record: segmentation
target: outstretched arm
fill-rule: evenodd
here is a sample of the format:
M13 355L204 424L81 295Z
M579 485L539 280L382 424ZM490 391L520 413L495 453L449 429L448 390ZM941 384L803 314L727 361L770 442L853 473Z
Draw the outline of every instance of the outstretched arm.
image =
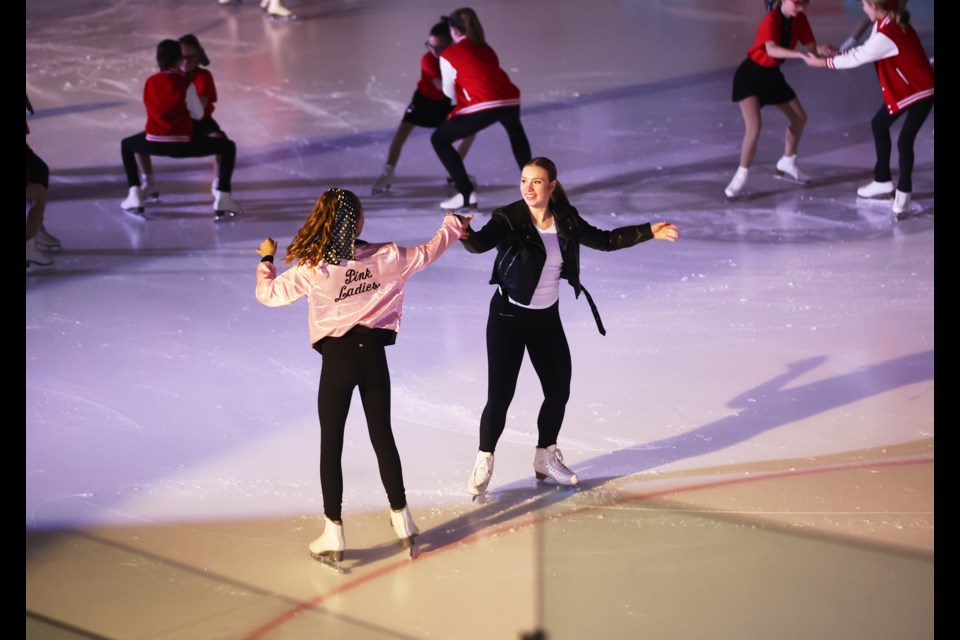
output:
M654 239L675 242L679 236L677 225L662 221L651 224Z
M310 286L310 281L308 276L301 267L297 266L289 269L278 278L273 260L277 247L277 242L271 238L265 238L256 252L264 257L257 268L256 279L256 298L264 305L273 307L286 305L294 302L306 294Z

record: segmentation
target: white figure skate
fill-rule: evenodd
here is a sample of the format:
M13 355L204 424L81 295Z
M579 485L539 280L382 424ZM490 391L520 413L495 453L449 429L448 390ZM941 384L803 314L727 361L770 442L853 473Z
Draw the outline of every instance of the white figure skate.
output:
M797 182L804 183L809 182L809 177L799 166L797 162L797 155L791 156L783 156L776 162L776 175L779 177L788 177Z
M416 536L421 533L414 522L408 506L399 511L390 510L390 514L391 524L396 534L400 540L401 545L409 554L411 558L416 558L419 554L415 541Z
M494 466L494 454L482 451L478 451L474 467L467 484L467 488L469 493L474 496L478 496L484 493L491 479Z
M894 197L895 188L892 181L882 182L873 181L857 189L857 193L858 197L868 199L888 199Z
M736 198L740 193L745 185L749 175L749 169L745 167L738 167L737 171L732 179L725 189L724 192L727 198L730 199Z
M133 186L129 188L127 199L122 201L121 206L124 211L129 213L141 215L142 216L144 212L144 199L140 186Z
M556 445L552 445L545 449L539 448L536 449L534 464L534 469L537 480L551 479L560 485L575 485L579 483L579 477L563 464L563 459L562 454Z
M371 195L378 195L389 191L394 177L394 165L385 164L382 172L371 188Z
M440 203L440 209L453 211L476 206L478 201L476 192L475 190L470 193L468 200L465 202L463 194L459 193L456 194L452 197Z
M324 529L322 535L310 543L308 547L312 557L324 566L342 574L341 563L344 557L345 543L344 531L342 522L337 523L324 516Z
M241 205L232 199L231 193L217 190L214 194L214 202L213 206L215 213L215 221L221 221L240 214L243 212Z

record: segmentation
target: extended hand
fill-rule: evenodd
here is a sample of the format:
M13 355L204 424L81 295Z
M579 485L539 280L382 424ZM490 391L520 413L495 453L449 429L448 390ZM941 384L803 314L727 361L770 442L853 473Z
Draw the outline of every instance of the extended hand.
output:
M665 222L652 223L651 228L655 239L674 242L678 239L679 235L677 226L673 224Z
M255 251L259 254L264 257L269 255L271 256L275 254L277 249L277 242L273 239L268 237L262 241L261 246Z
M825 58L818 57L815 53L811 52L807 52L803 57L803 61L809 66L813 67L826 68L827 63Z

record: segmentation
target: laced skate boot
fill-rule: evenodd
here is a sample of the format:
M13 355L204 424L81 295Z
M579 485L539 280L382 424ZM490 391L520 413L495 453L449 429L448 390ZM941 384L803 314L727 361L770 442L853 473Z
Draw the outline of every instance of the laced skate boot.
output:
M267 0L265 7L263 1L260 6L265 9L270 19L275 20L294 20L298 17L293 12L284 6L280 0Z
M322 535L310 543L308 547L312 557L325 566L342 573L340 565L344 555L345 543L344 531L342 522L335 522L324 515L324 529Z
M724 192L727 198L731 199L737 197L740 193L745 185L749 175L749 169L745 167L738 167L737 171L732 179L725 189Z
M486 489L491 479L494 466L494 453L479 451L478 452L474 467L467 484L467 488L469 493L474 496L481 495Z
M909 210L911 201L911 193L898 190L897 189L892 207L893 213L899 218Z
M892 181L882 182L873 181L870 183L857 189L857 193L858 197L868 199L888 199L893 197L895 189Z
M126 212L143 215L144 211L144 199L140 186L133 186L129 187L128 196L121 204L122 209Z
M34 237L26 241L26 268L32 265L42 267L52 266L54 262L53 258L48 254L37 246Z
M145 173L140 175L140 188L144 198L147 200L159 200L160 195L156 185L154 175Z
M797 163L797 155L791 156L783 156L776 162L776 176L787 176L798 182L805 183L809 181L809 176L801 169Z
M215 212L215 220L221 221L233 216L240 215L243 211L239 203L233 200L230 192L226 192L217 190L214 195L215 198L213 207Z
M48 232L42 223L41 226L34 238L37 247L44 251L57 250L61 249L61 241Z
M371 191L372 195L376 195L384 193L388 191L392 185L392 181L394 176L395 165L385 164L383 170L383 171L373 185Z
M406 506L398 512L391 509L390 514L391 524L396 534L400 540L402 547L409 552L411 558L417 557L418 553L415 544L415 537L420 534L420 531L414 522L408 506Z
M440 203L440 208L446 210L456 210L478 205L476 192L474 189L466 200L461 192L454 195L454 196Z
M562 454L556 445L552 445L545 449L539 448L536 449L534 464L535 475L538 480L553 479L557 484L564 485L575 485L579 483L579 477L563 464L563 459Z

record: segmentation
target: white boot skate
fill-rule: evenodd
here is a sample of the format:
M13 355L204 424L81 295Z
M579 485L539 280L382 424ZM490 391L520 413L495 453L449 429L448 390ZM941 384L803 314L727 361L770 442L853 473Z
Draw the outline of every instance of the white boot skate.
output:
M54 262L53 258L48 254L37 246L34 237L26 241L26 267L35 266L43 267L52 266Z
M215 198L217 194L217 191L219 191L219 182L218 178L214 178L211 183L211 193Z
M578 484L579 480L578 476L563 464L563 459L562 454L556 445L552 445L545 449L539 448L536 449L534 464L535 475L538 480L553 479L557 484L564 485L574 485Z
M899 218L909 211L911 200L911 193L897 190L893 201L892 209L895 215Z
M159 200L159 190L157 189L155 180L153 175L144 173L140 177L140 188L144 198L150 201L154 201Z
M241 205L232 199L231 193L217 190L214 195L214 203L213 207L215 212L215 220L221 221L233 216L240 215L243 211Z
M42 223L41 226L34 238L35 243L37 247L44 251L57 250L61 249L61 241L48 232Z
M749 176L749 169L745 167L738 167L737 171L731 181L726 187L724 191L726 197L732 199L738 196L744 187Z
M323 565L336 571L342 573L342 569L340 565L344 555L345 545L344 531L342 522L336 523L324 515L324 529L322 535L310 543L308 547L312 557Z
M476 192L475 190L470 193L469 198L465 201L463 194L459 193L456 194L452 197L440 203L440 208L446 210L456 210L469 207L470 206L476 206L478 201Z
M399 511L390 510L390 514L391 524L396 534L400 540L402 547L409 552L411 558L417 557L418 553L415 542L416 536L420 534L420 531L414 522L408 506Z
M265 9L270 19L275 20L294 20L298 17L293 12L284 6L280 0L267 0L265 3L261 1L261 8Z
M373 185L371 191L372 195L376 195L384 193L388 191L392 185L392 181L394 176L395 165L385 164L383 171Z
M882 182L872 181L872 182L857 189L857 193L858 197L868 199L888 199L893 197L895 189L892 181Z
M801 169L797 163L797 155L791 156L783 156L776 162L776 176L787 176L798 182L805 183L809 181L809 176Z
M469 493L474 496L481 495L486 489L491 479L494 466L494 453L479 451L478 452L474 467L467 484L467 488Z
M121 204L122 209L129 213L133 213L142 215L144 212L144 200L142 192L139 186L129 187L128 196Z

